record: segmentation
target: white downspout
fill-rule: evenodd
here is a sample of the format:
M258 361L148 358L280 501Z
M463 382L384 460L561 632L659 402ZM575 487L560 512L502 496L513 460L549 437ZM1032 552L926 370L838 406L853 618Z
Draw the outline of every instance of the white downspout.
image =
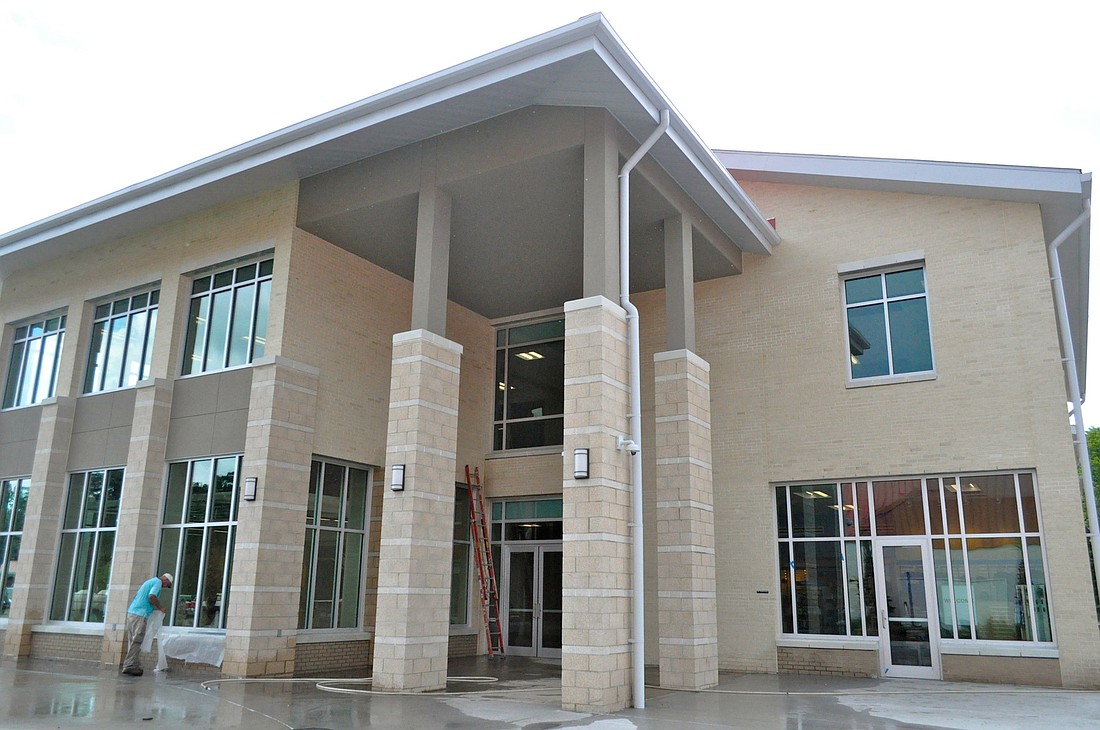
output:
M670 112L666 109L660 112L660 124L625 163L619 174L620 192L619 210L620 266L620 303L627 313L629 350L629 385L630 397L628 417L629 442L620 438L619 447L627 449L631 456L632 502L632 554L633 574L632 578L633 706L639 709L645 708L644 662L645 658L644 620L644 582L641 432L640 355L639 312L629 299L629 258L630 248L629 225L629 173L668 129L670 122Z
M1094 553L1094 580L1100 585L1100 537L1100 521L1097 517L1097 504L1081 406L1082 401L1071 332L1058 253L1058 247L1090 217L1091 203L1086 197L1083 212L1048 245L1048 257L1056 304L1057 320L1063 346L1063 357L1076 430L1075 446L1090 529L1091 542Z

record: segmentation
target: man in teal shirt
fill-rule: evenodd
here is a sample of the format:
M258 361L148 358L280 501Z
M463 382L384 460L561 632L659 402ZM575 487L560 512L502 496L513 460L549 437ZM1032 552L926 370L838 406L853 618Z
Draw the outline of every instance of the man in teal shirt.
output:
M174 577L168 572L161 576L152 578L144 582L135 596L128 609L126 625L126 629L130 644L122 666L122 673L133 676L141 676L144 672L140 665L140 654L146 631L147 619L154 609L163 611L158 598L161 588L172 587Z

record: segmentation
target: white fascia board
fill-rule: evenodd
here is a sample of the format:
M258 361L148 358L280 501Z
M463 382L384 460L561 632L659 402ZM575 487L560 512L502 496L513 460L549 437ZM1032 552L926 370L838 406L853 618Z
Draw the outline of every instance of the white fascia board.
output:
M731 151L716 151L717 157L726 168L780 181L809 184L844 185L861 189L869 188L930 194L961 195L984 192L980 197L997 198L999 192L1005 199L1038 202L1043 194L1081 194L1081 171L1073 169L896 159Z
M604 61L620 80L646 108L652 118L654 129L659 123L661 110L668 109L670 113L670 127L666 134L752 234L761 248L754 253L770 253L772 247L780 243L780 237L711 149L704 142L636 60L609 25L603 22L602 27L610 40L599 50Z

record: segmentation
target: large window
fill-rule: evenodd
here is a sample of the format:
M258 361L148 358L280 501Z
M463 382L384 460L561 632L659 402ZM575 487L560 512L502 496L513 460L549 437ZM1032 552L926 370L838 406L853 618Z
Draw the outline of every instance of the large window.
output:
M299 629L358 628L361 624L368 505L370 501L371 472L367 469L316 460L312 462L306 518L306 527L299 612Z
M169 469L157 574L169 572L175 576L174 597L165 620L168 625L194 627L224 628L230 594L230 581L239 497L240 456L224 456L170 464Z
M850 374L851 380L929 372L933 370L932 352L924 268L919 266L899 270L852 277L845 280L843 288L849 339Z
M561 445L563 441L564 385L564 319L505 327L497 329L496 372L496 391L494 417L494 450L517 449Z
M85 377L84 392L91 393L129 387L149 377L152 347L158 313L159 289L121 298L97 306L94 313L88 365Z
M187 375L214 371L247 364L263 356L266 342L273 260L269 259L260 262L247 264L194 279L193 284L182 374Z
M1052 642L1049 604L1033 473L1018 472L988 475L953 475L908 479L777 486L776 499L782 630L783 634L877 636L873 546L877 537L926 536L932 548L941 639Z
M0 596L0 617L7 617L10 612L12 598L16 577L16 570L19 558L21 539L29 490L30 478L17 478L0 481L0 567L3 580Z
M3 408L33 405L53 396L55 392L61 351L63 344L66 321L64 314L17 327L15 331L5 386Z
M124 469L118 468L71 474L68 486L57 569L54 585L50 616L51 620L103 622L105 613L123 482Z

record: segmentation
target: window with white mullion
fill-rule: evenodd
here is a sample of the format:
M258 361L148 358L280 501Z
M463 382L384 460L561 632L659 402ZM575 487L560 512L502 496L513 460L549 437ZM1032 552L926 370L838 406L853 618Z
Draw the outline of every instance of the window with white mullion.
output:
M367 512L370 501L371 475L369 469L331 461L313 460L311 467L308 497L299 608L299 629L338 629L357 628L362 624L363 576L366 561L367 529Z
M151 290L98 305L93 316L92 331L84 389L85 394L129 387L146 378L150 372L151 346L156 324L156 315L159 304L159 290Z
M52 595L51 620L88 622L103 622L109 587L124 472L122 468L77 473L70 476L62 522L61 542Z
M63 314L16 327L13 340L3 399L3 408L19 407L36 404L54 395L67 317Z
M157 573L172 572L176 577L172 589L174 595L166 620L169 625L218 629L225 627L231 589L229 579L231 575L239 496L241 456L230 455L169 464Z
M273 266L273 258L258 262L241 265L194 279L192 286L192 295L182 371L183 375L195 374L246 365L263 354L266 333Z

